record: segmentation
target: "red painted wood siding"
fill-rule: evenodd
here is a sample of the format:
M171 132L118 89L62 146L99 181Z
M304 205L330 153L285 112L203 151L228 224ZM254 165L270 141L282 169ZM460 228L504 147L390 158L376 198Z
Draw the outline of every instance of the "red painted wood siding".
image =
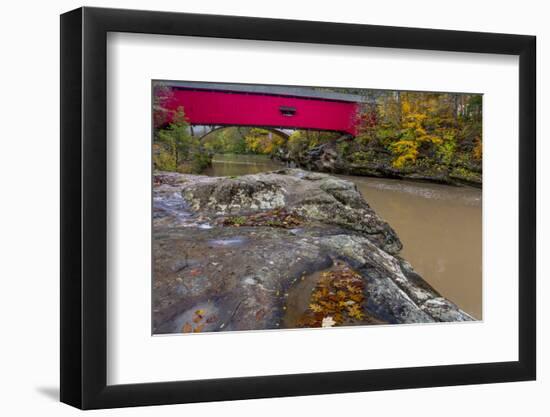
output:
M336 131L357 136L358 107L357 103L304 98L241 93L237 92L226 92L199 90L180 90L174 89L170 98L163 104L168 110L175 111L179 106L183 107L187 118L190 124L199 125L229 125L274 127ZM296 109L294 116L284 116L280 110L280 106L291 107Z

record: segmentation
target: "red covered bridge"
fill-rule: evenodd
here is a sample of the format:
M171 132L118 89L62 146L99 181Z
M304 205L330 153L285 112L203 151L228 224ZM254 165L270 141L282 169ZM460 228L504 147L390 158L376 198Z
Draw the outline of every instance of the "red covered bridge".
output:
M164 122L169 122L179 107L183 107L188 122L192 125L225 126L249 126L277 129L303 129L340 132L345 135L357 136L360 104L367 102L364 96L331 92L307 88L215 83L183 82L167 82L168 92L162 97L162 108L167 112Z

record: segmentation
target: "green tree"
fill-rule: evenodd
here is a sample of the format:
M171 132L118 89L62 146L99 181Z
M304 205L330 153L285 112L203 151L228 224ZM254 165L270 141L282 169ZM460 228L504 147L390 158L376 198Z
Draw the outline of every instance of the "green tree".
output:
M237 127L229 127L217 130L212 132L205 137L203 142L205 148L213 153L226 154L243 154L248 153L244 135L241 133L241 129Z
M157 134L157 140L160 149L158 155L157 161L160 169L173 171L177 170L181 162L189 158L190 153L193 143L193 139L189 132L189 125L185 117L183 107L179 107L173 117L171 122L167 128L159 130Z

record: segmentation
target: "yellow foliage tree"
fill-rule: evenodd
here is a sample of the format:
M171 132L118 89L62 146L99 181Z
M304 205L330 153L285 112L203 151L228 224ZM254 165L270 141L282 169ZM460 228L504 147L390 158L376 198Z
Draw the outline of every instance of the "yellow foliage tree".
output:
M284 139L280 136L268 130L264 129L257 128L253 128L245 137L246 146L248 150L254 153L263 154L271 154L284 143Z
M425 144L429 144L431 148L436 148L445 160L449 160L454 150L454 137L453 128L448 126L452 121L448 115L450 110L443 105L439 95L414 93L400 93L400 107L401 129L399 133L399 139L390 145L390 149L395 156L393 167L400 168L415 164L419 155L419 148Z
M473 155L475 159L480 160L482 159L483 151L482 143L481 138L478 137L475 142L475 145L473 149Z

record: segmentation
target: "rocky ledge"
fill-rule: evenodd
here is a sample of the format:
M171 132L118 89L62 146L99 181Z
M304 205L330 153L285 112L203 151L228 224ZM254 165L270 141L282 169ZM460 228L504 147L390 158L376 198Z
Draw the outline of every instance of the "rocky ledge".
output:
M154 333L197 332L229 330L244 330L323 326L469 321L473 318L443 297L417 274L408 262L398 256L402 245L394 230L374 212L352 183L328 175L293 169L236 177L209 177L160 172L155 174L153 249L154 253L153 320Z

